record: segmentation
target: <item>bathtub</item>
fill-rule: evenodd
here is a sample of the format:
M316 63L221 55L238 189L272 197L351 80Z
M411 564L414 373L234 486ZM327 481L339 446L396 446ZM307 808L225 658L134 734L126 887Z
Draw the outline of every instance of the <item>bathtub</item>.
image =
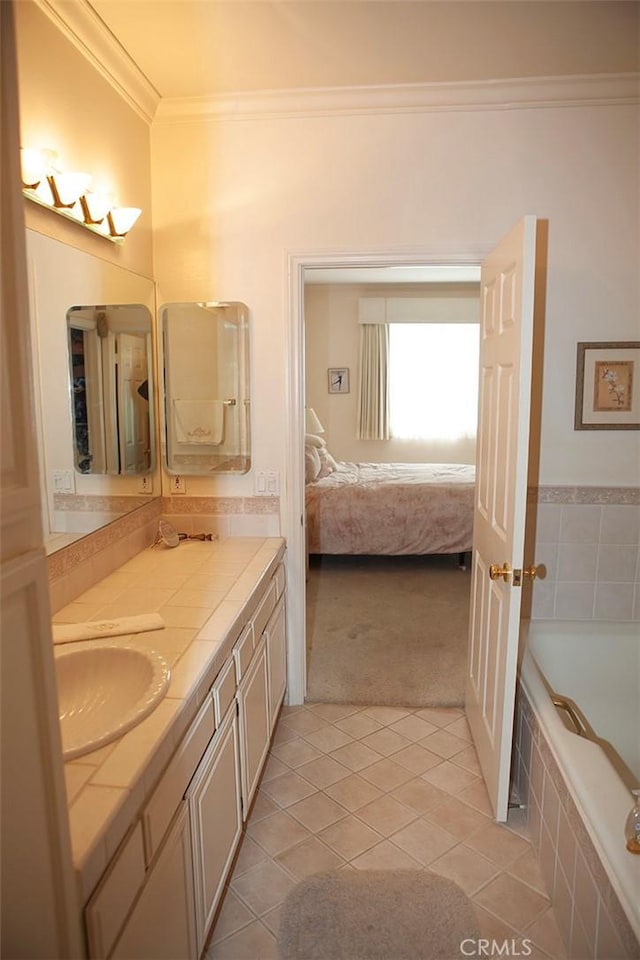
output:
M636 956L640 930L640 856L629 853L625 848L624 823L633 803L630 788L640 782L640 624L625 622L532 620L522 623L520 685L526 710L533 711L527 725L535 745L529 745L530 757L536 753L535 738L539 738L537 761L543 772L535 772L533 760L529 769L530 785L540 794L545 777L550 780L555 803L561 804L564 796L570 808L565 821L581 819L573 835L583 837L582 824L601 864L589 865L596 880L601 865L616 897L603 895L603 928L610 919L625 944L628 956ZM539 828L539 846L549 841L555 827L557 840L552 867L547 865L548 883L557 883L556 865L565 849L572 847L560 837L559 815L551 804L551 820L545 821L542 798L537 797L533 808L546 829ZM572 917L567 920L564 937L588 940L593 908L587 905L574 934ZM578 868L563 863L562 883L567 885L573 900L581 885ZM602 745L574 732L585 718L595 735L605 741ZM619 903L630 927L626 941L615 918ZM521 769L526 746L519 733L518 747ZM550 691L566 699L564 703L555 707ZM606 956L595 944L593 956ZM551 858L542 849L540 862ZM593 937L599 937L597 925L593 927ZM578 705L577 717L572 704Z

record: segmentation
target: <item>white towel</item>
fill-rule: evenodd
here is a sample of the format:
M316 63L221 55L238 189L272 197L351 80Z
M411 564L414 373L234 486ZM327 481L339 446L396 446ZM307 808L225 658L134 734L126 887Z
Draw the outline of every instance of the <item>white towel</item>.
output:
M175 429L177 442L184 444L221 444L223 437L223 425L224 407L222 401L218 400L208 401L201 401L182 399L174 399L173 404Z
M166 626L161 616L155 612L151 614L136 615L99 621L92 621L70 624L52 624L53 644L58 644L113 636L117 636L162 629Z

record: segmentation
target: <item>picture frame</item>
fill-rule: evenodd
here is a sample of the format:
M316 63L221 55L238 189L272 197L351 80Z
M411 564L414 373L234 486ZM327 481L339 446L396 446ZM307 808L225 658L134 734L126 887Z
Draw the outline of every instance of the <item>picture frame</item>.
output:
M328 392L335 394L348 394L350 391L349 372L349 368L342 367L338 368L328 368Z
M578 342L577 348L575 411L574 430L640 430L640 341L611 341L607 342Z

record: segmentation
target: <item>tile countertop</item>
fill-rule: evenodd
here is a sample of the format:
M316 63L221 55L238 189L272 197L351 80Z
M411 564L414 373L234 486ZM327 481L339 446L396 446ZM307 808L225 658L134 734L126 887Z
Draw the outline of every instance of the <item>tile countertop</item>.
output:
M82 903L86 902L130 826L140 812L170 758L206 696L242 628L260 598L263 589L284 555L283 538L222 538L216 542L183 541L174 550L161 545L148 548L55 614L53 623L69 623L155 612L165 621L165 629L114 638L114 642L150 647L165 656L171 667L171 681L165 697L148 717L118 740L91 753L65 763L72 854Z

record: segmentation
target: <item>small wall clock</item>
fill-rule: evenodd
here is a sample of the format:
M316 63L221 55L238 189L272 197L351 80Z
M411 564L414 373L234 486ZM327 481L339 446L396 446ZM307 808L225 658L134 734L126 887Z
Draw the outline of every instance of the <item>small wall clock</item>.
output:
M350 392L349 379L349 368L328 368L328 392L331 393L345 394Z

